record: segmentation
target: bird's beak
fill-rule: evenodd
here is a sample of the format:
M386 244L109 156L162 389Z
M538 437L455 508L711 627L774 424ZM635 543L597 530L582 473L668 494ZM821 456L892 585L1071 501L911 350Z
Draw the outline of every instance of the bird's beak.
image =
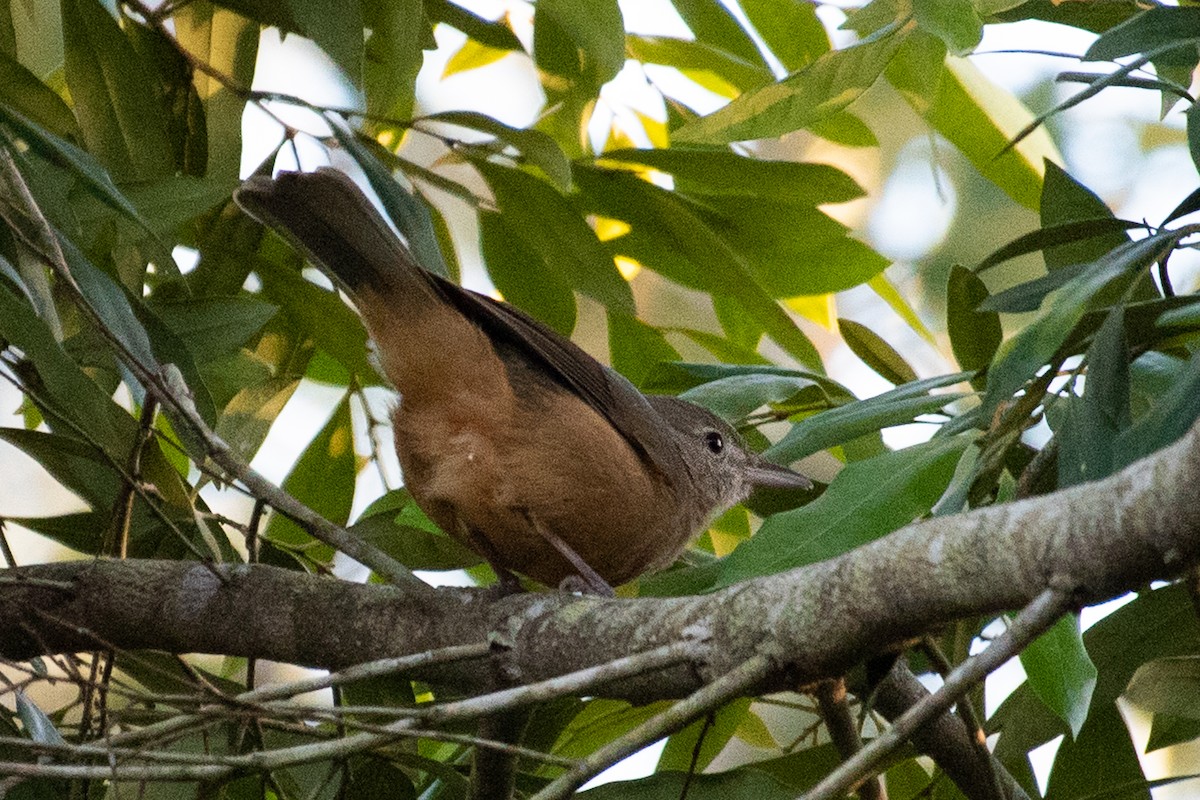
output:
M747 466L746 475L747 481L756 488L799 489L813 489L813 483L809 478L788 468L772 463L758 456Z

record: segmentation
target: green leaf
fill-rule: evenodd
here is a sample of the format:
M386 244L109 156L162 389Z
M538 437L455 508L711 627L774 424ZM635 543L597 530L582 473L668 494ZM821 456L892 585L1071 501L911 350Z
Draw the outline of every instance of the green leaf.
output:
M609 171L576 164L576 177L589 211L630 223L631 232L607 243L613 252L627 255L682 284L735 299L763 330L790 354L803 363L820 368L820 356L792 319L763 289L740 256L680 199L671 193L622 171ZM649 257L641 257L631 243L652 248Z
M1175 43L1179 43L1179 48L1157 57L1156 61L1193 70L1197 63L1196 43L1200 38L1200 8L1152 8L1106 31L1093 43L1084 56L1086 61L1114 60L1124 56L1151 52Z
M568 285L602 303L607 309L629 314L635 313L632 291L617 269L613 260L580 214L564 196L543 181L518 170L504 168L486 161L477 161L476 165L493 190L497 204L510 230L517 233L524 245L538 256L548 269L557 272Z
M432 49L432 33L428 22L425 18L421 0L362 0L363 22L371 32L364 45L363 82L368 114L403 119L412 117L415 81L423 63L423 47L428 45Z
M176 7L171 16L177 41L182 49L239 85L246 86L252 83L259 45L259 26L250 18L213 4L192 2ZM237 181L241 174L242 120L246 99L221 84L217 78L196 70L191 77L204 108L204 118L209 151L207 161L207 176L218 180Z
M593 93L615 76L624 65L624 26L617 0L599 0L587 3L580 3L569 0L539 0L535 7L533 57L539 68L570 78L580 75L585 81L586 90ZM547 30L553 30L565 39L548 46Z
M693 754L696 753L695 772L702 773L717 755L721 752L734 736L745 717L751 713L751 698L739 698L718 709L712 716L697 721L668 738L655 769L655 773L686 772L692 766Z
M482 557L439 530L417 506L406 490L394 490L375 501L349 530L353 534L378 547L413 570L444 570L468 568L483 562Z
M125 190L125 195L150 227L151 232L161 235L171 235L183 224L212 209L227 202L238 182L206 178L198 178L186 175L176 175L130 186Z
M1055 432L1059 439L1058 480L1060 488L1105 477L1112 472L1114 448L1121 433L1131 426L1129 357L1125 333L1124 306L1118 305L1110 311L1087 353L1087 375L1083 401L1073 400L1068 406L1068 414Z
M37 370L36 377L43 387L37 399L51 404L42 408L52 429L57 431L61 420L68 420L76 428L85 430L100 447L111 456L120 460L127 455L127 447L136 431L136 424L129 414L114 403L109 394L88 377L66 353L43 322L37 318L31 307L11 293L7 288L0 286L0 338L19 349Z
M1043 703L1067 724L1073 736L1077 736L1086 720L1097 680L1097 670L1087 654L1080 631L1078 616L1070 615L1061 619L1020 654L1021 663L1027 675L1030 687Z
M968 435L943 438L847 465L819 498L803 507L771 516L754 536L722 561L717 589L753 577L775 573L830 558L885 535L928 512L945 489L961 453L973 439Z
M1048 159L1062 160L1049 135L1040 128L1013 147L1008 147L1009 141L1032 117L1027 108L1008 91L996 85L969 59L945 59L945 48L941 40L919 31L912 35L888 68L887 78L913 108L940 134L953 144L983 175L1019 204L1032 209L1037 208L1041 187L1043 162Z
M535 252L527 247L523 238L513 229L504 216L489 212L481 212L479 219L481 252L490 277L505 300L531 314L565 336L569 336L576 323L576 302L570 286L563 277Z
M767 198L775 202L809 206L847 202L863 197L866 193L852 177L836 167L824 164L758 159L736 154L725 149L714 150L666 148L606 151L596 162L598 166L611 168L646 167L673 175L674 191L679 194L698 197Z
M61 98L11 55L0 53L0 102L8 106L58 136L77 139L81 134L78 124L70 108Z
M990 363L1003 337L999 314L979 309L980 304L989 298L987 287L975 273L959 265L954 265L950 271L947 289L947 328L953 352L961 368L968 371L976 371L984 368Z
M72 436L28 430L0 427L0 439L15 447L34 459L65 488L77 495L94 509L101 511L109 511L118 491L120 479L102 452L92 445Z
M979 310L987 312L1003 312L1014 313L1035 311L1040 307L1047 296L1089 270L1092 264L1084 263L1061 267L1032 280L1018 284L988 297L980 303Z
M17 713L21 719L26 736L37 743L64 746L68 744L49 717L36 705L29 701L24 691L17 689L15 693Z
M881 337L862 324L846 319L838 319L839 330L850 349L868 366L885 379L897 386L903 384L918 380L916 373L903 357Z
M342 300L337 293L323 289L303 278L299 272L277 264L266 258L259 258L253 265L263 282L263 294L271 302L282 308L289 323L308 335L315 344L338 362L362 385L380 385L382 381L375 366L368 359L367 334L359 318Z
M740 4L748 19L771 51L788 71L795 71L806 66L830 50L829 36L816 13L816 6L802 0L786 0L780 3L769 0L740 0Z
M485 19L449 0L427 0L424 4L426 13L431 21L448 25L465 34L473 40L493 48L512 51L519 51L523 49L520 41L508 26L505 18L495 21Z
M750 413L765 405L784 403L798 393L817 384L808 378L792 375L764 374L744 374L725 377L692 388L678 395L683 399L704 406L732 424L736 424L747 417Z
M764 63L756 45L751 37L742 27L733 13L719 0L671 0L674 7L691 31L697 41L707 42L749 63Z
M1047 269L1053 270L1061 267L1095 260L1117 247L1130 241L1128 235L1114 228L1132 226L1122 221L1116 221L1106 204L1096 195L1073 178L1052 161L1047 161L1045 167L1045 182L1042 190L1040 211L1043 230L1080 234L1074 242L1051 247L1047 246L1044 253ZM1104 233L1103 228L1105 224L1113 225L1114 230ZM1045 233L1046 238L1056 238L1054 234ZM1080 228L1071 227L1071 223L1080 223ZM1096 222L1099 220L1114 220L1111 223Z
M1169 714L1194 720L1200 720L1200 663L1200 656L1190 655L1164 658L1147 662L1137 669L1124 692L1125 697L1146 711Z
M301 378L290 376L273 377L261 382L241 388L225 406L218 420L216 432L244 462L249 463L258 450L274 422L299 385Z
M625 38L629 57L645 64L659 64L675 68L692 81L718 95L732 97L741 92L759 88L772 82L774 77L770 70L759 61L747 61L703 40L690 40L629 34Z
M1064 198L1058 187L1072 186L1087 191L1069 179L1057 166L1049 164L1043 189L1042 202L1043 227L1018 237L989 255L975 268L975 272L981 272L1012 258L1046 249L1048 261L1047 267L1051 270L1092 260L1130 239L1121 232L1130 228L1143 227L1140 223L1115 219L1105 208L1102 216L1090 219L1074 219L1064 222L1052 222L1053 218L1060 215L1074 215L1082 212L1065 208L1072 202ZM1096 238L1103 240L1082 248L1066 249L1063 245L1080 243Z
M157 76L134 49L114 19L97 0L62 0L63 30L65 49L65 76L88 149L97 156L119 182L145 180L172 174L174 170L173 152L167 133L165 110L155 90L158 85Z
M168 328L184 341L198 363L203 364L234 353L262 328L279 310L278 306L249 295L223 298L199 298L168 302L151 303L150 307Z
M338 405L330 419L307 447L282 484L282 489L327 519L337 524L344 524L348 519L353 497L353 490L357 466L353 443L349 397L348 393ZM305 547L306 555L320 562L328 562L333 556L332 548L315 542L309 534L280 513L274 513L263 535L266 539Z
M971 52L981 41L983 30L983 23L971 0L913 0L913 13L919 27L926 32L934 35L943 41L947 48L953 55L962 56Z
M660 772L645 778L629 781L615 781L578 794L579 800L662 800L681 796L686 782L688 800L727 800L731 798L754 798L758 800L782 800L795 798L795 791L772 776L749 767L741 767L727 772L694 774L689 779L686 772Z
M324 115L338 141L354 159L363 171L371 187L378 196L386 214L405 237L409 248L420 265L427 270L443 277L449 277L449 272L441 253L437 237L429 211L425 204L398 183L391 172L345 122L340 116L327 111Z
M364 45L364 24L363 11L360 0L345 2L338 0L286 0L287 6L299 32L317 44L338 66L355 87L362 86ZM420 27L410 18L408 22L412 29Z
M1193 356L1167 390L1152 400L1151 408L1139 418L1135 424L1120 435L1112 447L1113 459L1112 468L1114 472L1143 457L1177 440L1189 429L1200 413L1200 354Z
M801 71L774 84L745 93L720 110L685 125L674 133L676 141L685 142L720 144L779 136L808 126L845 108L872 85L898 51L906 34L894 32L847 48L826 53Z
M612 367L627 378L636 386L641 387L653 368L662 362L679 360L680 355L659 330L635 317L615 312L608 312L608 333Z
M1168 713L1158 713L1153 716L1149 738L1144 752L1149 753L1167 747L1192 741L1200 736L1200 720L1193 719Z
M443 122L491 134L499 140L517 149L529 163L541 169L559 191L568 192L572 185L571 165L562 150L552 137L538 130L515 128L482 113L470 111L446 111L422 117L422 121Z
M987 391L984 404L985 413L989 413L1016 391L1019 387L1052 358L1075 328L1093 297L1119 278L1132 279L1136 272L1171 251L1179 239L1180 233L1167 231L1119 247L1101 257L1059 291L1049 310L1010 341L989 370Z
M111 178L104 168L92 155L47 130L0 102L0 119L15 130L18 135L35 151L45 159L75 175L93 195L113 208L136 220L140 220L137 210L114 185Z
M107 274L92 264L70 240L60 237L59 243L71 278L75 281L82 295L100 321L129 354L147 370L156 371L161 368L153 352L148 334L134 312L129 299L122 288Z
M795 376L813 381L833 401L842 403L856 400L855 396L841 384L820 373L767 365L715 364L676 362L660 364L648 377L643 389L648 392L678 394L698 385L730 376L757 374Z
M967 395L960 393L928 395L928 391L963 381L969 376L965 373L959 373L909 383L868 399L851 402L810 417L798 423L777 443L766 452L767 457L780 463L791 463L826 448L852 440L868 433L892 426L911 422L920 415L932 413Z

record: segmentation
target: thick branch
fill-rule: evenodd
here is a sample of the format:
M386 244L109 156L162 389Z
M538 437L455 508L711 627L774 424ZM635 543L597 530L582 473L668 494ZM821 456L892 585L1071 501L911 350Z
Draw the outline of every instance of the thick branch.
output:
M149 561L60 563L6 571L0 581L0 654L13 658L107 646L243 655L330 668L367 660L490 640L496 653L492 660L429 667L421 677L476 692L504 683L528 683L678 641L689 643L688 663L597 689L593 694L641 700L685 696L759 653L769 655L775 666L756 690L775 690L836 676L868 655L897 646L924 631L961 617L1022 607L1050 585L1074 587L1079 602L1098 602L1155 579L1175 577L1200 556L1200 508L1194 501L1194 487L1200 483L1200 432L1194 428L1179 442L1105 480L1014 503L915 524L843 556L698 597L624 600L552 594L510 596L496 602L485 592L446 590L418 597L400 587L351 584L260 566L219 566L226 583L197 563ZM68 582L69 591L46 581Z

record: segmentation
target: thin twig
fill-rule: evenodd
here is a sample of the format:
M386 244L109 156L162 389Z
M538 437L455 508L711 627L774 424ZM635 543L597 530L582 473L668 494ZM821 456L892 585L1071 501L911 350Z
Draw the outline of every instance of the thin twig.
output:
M851 758L862 750L863 744L854 716L851 712L844 678L818 682L814 693L832 742L843 760ZM864 781L857 790L861 800L886 800L886 790L881 780L877 779Z
M804 796L805 800L834 800L843 796L876 772L879 765L906 742L913 732L929 721L949 710L966 692L1021 651L1047 630L1072 607L1071 593L1060 588L1047 588L1020 612L1006 631L983 651L964 662L948 675L942 687L912 707L854 757L844 762Z
M143 450L153 438L153 423L158 407L158 401L152 396L146 396L139 418L138 434L130 451L121 487L113 507L113 519L100 555L113 555L124 560L128 555L128 543L137 488L142 482L141 466Z

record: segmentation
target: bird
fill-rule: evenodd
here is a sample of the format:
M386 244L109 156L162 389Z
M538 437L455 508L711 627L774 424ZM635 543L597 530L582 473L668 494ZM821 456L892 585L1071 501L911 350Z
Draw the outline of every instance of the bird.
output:
M385 375L400 395L392 417L395 446L405 485L414 501L441 529L482 556L495 570L502 586L518 589L517 573L551 587L611 596L615 586L670 565L715 516L747 498L757 487L812 488L808 477L770 462L747 447L734 428L707 409L672 396L645 394L568 339L514 306L470 290L422 268L356 183L343 172L323 166L315 171L253 176L236 191L235 200L246 212L287 239L346 293L368 330Z

